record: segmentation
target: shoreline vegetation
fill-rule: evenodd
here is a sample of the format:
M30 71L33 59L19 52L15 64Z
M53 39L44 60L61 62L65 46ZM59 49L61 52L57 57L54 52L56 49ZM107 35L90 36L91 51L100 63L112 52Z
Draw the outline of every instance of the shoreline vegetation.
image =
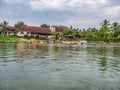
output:
M15 31L13 36L9 35L11 36L3 35L2 34L2 30L3 32L8 25L9 27L9 23L6 21L2 21L4 22L0 23L0 42L18 42L35 43L42 43L40 44L49 43L57 43L74 44L80 44L82 45L86 43L87 42L87 44L98 45L119 45L120 47L120 23L116 22L111 23L109 20L106 19L101 22L103 23L101 23L99 28L87 28L89 29L82 28L84 29L77 28L71 27L73 26L68 27L61 32L61 36L58 32L54 31L53 32L51 31L50 33L53 37L53 39L48 41L46 37L35 37L33 38L28 35L26 35L22 37L17 36L16 33ZM19 28L21 26L27 26L27 24L26 24L22 21L18 22L14 25L14 28ZM45 24L41 24L43 25L40 25L40 27L45 28L50 28L50 25ZM82 42L82 41L86 41L86 42Z
M35 39L31 38L29 39L21 37L15 36L16 35L10 36L0 35L0 43L25 43L40 44L47 44L48 42L45 40ZM78 40L71 40L73 41L67 40L57 40L55 43L54 40L51 40L49 43L52 44L56 43L60 44L58 43L63 44L72 44L87 45L115 45L120 46L120 42L112 42L98 41L92 41Z

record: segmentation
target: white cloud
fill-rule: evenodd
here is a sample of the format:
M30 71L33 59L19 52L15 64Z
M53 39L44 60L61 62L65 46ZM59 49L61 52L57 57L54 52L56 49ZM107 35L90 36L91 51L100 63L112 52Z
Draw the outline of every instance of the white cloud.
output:
M52 9L56 8L60 8L62 4L61 1L55 0L33 0L29 2L31 3L30 4L33 9L41 9L39 10L45 9L49 9L54 8Z
M102 4L106 4L107 2L107 0L97 0L95 1Z
M3 0L7 3L21 3L23 1L21 0Z
M38 25L38 27L40 23L47 23L53 25L66 25L70 26L72 25L75 27L85 28L92 27L98 27L102 21L103 19L107 19L111 21L119 21L118 17L120 16L120 6L119 4L117 5L111 1L109 0L5 0L3 1L7 3L3 3L6 4L19 4L20 2L20 5L15 5L11 7L8 6L10 5L2 5L2 8L0 8L0 20L8 20L13 26L15 22L16 24L16 21L20 21L21 20L26 22L26 24L31 25ZM23 6L28 8L20 8L18 7L23 7ZM47 12L48 11L46 10L51 10L51 12ZM15 11L20 11L17 13L15 13ZM42 11L46 11L46 12L40 12ZM37 9L37 13L36 11ZM23 13L20 13L21 12Z
M98 27L100 24L100 20L96 18L94 20L91 16L91 19L90 17L86 18L75 17L68 19L65 21L60 23L68 26L72 26L71 25L74 27L78 27L82 29L83 28L96 27Z
M31 0L30 3L32 9L38 10L51 9L55 9L59 10L63 9L61 10L66 9L72 9L77 10L75 9L80 8L85 5L87 6L91 6L92 7L97 6L102 4L106 4L107 2L107 0Z
M102 15L111 17L115 17L120 16L120 6L109 6L111 7L106 7L102 9L103 13L102 11Z

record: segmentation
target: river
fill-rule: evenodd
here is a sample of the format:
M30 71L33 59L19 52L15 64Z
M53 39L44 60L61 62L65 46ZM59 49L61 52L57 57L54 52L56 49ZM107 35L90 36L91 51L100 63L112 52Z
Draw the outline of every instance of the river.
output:
M50 44L42 45L36 44L14 43L0 43L0 90L120 90L120 47L118 46L96 46L92 45L86 46L75 45L55 44Z

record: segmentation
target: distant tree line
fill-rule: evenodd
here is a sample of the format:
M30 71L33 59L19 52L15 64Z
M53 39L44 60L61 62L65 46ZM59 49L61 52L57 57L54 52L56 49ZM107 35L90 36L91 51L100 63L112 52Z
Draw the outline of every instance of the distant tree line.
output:
M84 39L96 41L120 41L120 24L117 22L110 23L110 21L106 19L104 20L103 20L100 26L100 28L94 28L82 29L76 28L78 29L73 28L72 26L64 30L63 35L64 36L68 36L69 38L69 36L74 38L75 39ZM0 30L1 30L7 27L8 25L9 27L9 23L6 21L4 21L0 23ZM18 21L18 22L14 24L14 27L26 26L28 24L26 24L22 21ZM40 27L44 28L48 28L51 26L49 25L44 23L40 25ZM58 34L54 32L53 35L57 35L56 36L57 39L59 35Z
M95 41L120 41L120 24L117 22L113 22L111 25L110 20L109 22L106 18L105 21L104 19L100 26L100 28L96 29L98 28L94 28L82 29L75 29L71 28L71 27L64 31L63 34L65 35L74 36L74 38L86 39L92 41L90 40Z

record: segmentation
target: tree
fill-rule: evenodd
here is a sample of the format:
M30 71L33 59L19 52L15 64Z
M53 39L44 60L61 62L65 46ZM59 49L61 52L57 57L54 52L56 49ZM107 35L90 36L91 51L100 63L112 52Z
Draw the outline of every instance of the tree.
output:
M73 26L70 26L70 29L73 29Z
M75 32L71 26L70 28L66 29L63 31L63 35L68 36L74 36L75 34Z
M41 24L40 27L45 28L49 28L51 26L49 25L48 25L44 23L45 24Z
M4 28L6 28L9 24L7 21L3 21Z
M95 28L88 28L85 33L87 39L90 40L98 40L97 34L98 36L98 30Z
M107 38L107 34L109 34L110 29L109 25L110 27L110 22L106 19L104 20L103 20L101 28L100 27L101 36L103 36L103 39L106 40Z
M116 39L119 41L120 41L120 35L118 35Z
M59 41L59 34L53 31L53 32L50 33L54 36L54 42L55 44L58 39Z
M120 23L114 22L111 27L113 33L113 37L115 37L115 38L120 34L119 30L120 30L119 24Z
M4 22L0 23L0 27L4 29L8 26L9 26L9 23L6 21L2 21Z
M54 39L57 40L59 39L59 34L57 33L54 34Z
M26 26L26 25L23 21L19 21L15 24L14 25L15 27Z
M0 24L0 35L1 33L1 32L3 28L1 22Z
M2 23L1 22L0 25L0 31L3 27Z
M82 33L80 31L76 31L74 35L76 39L80 39L82 37Z

